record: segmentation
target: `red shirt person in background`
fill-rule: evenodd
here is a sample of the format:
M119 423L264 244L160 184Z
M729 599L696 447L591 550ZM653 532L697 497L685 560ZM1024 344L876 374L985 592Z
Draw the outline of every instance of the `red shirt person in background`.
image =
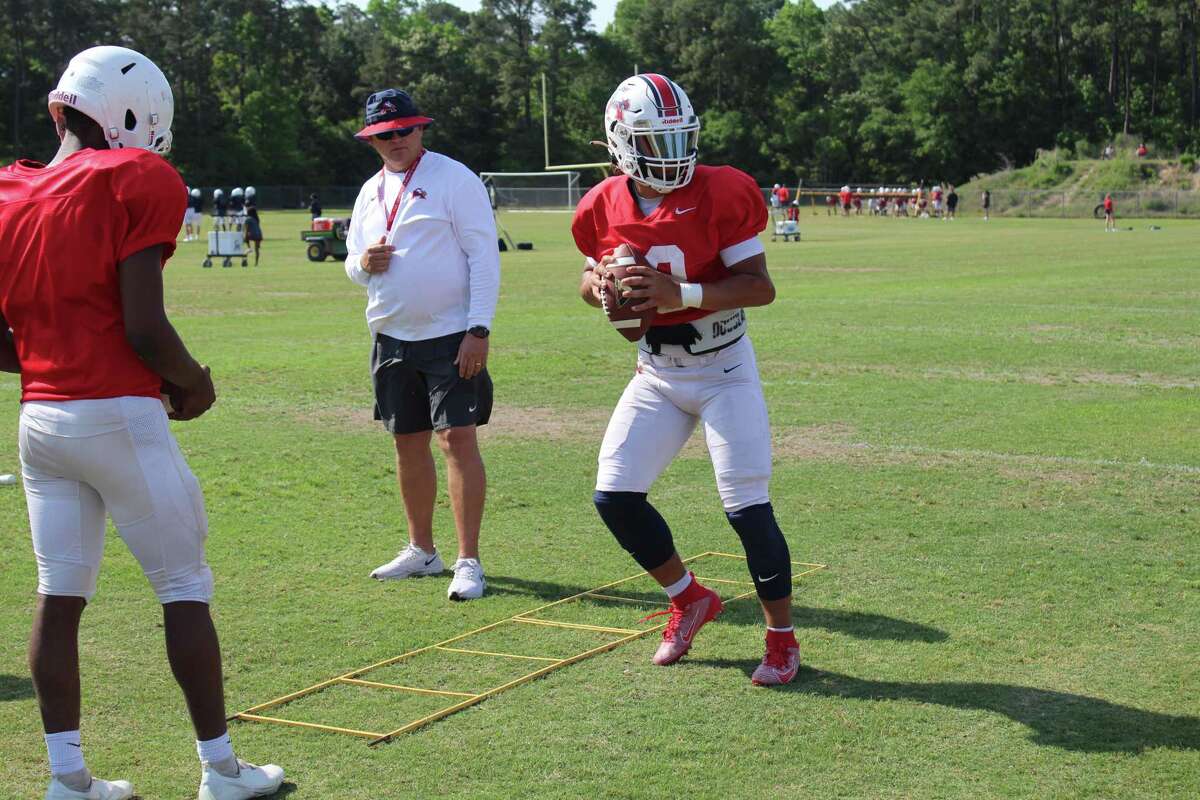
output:
M1115 209L1114 202L1110 193L1105 196L1103 203L1105 214L1105 228L1106 232L1116 230L1115 221Z
M1140 143L1136 151L1136 155L1140 158L1144 158L1148 153L1148 149L1144 143Z
M203 552L207 523L199 487L171 434L160 393L167 386L175 420L200 417L216 400L209 372L190 355L165 315L161 270L174 251L187 199L180 175L160 156L170 148L174 97L159 67L138 52L119 47L94 47L73 58L48 103L62 145L48 165L22 160L0 170L0 240L8 256L0 281L0 369L21 374L20 458L39 577L29 658L52 771L46 800L122 800L134 794L129 782L93 779L85 764L80 737L79 626L83 610L95 592L108 515L142 567L162 603L167 655L190 709L202 765L201 798L246 798L275 791L283 779L279 767L257 768L235 759L226 727L219 645L208 609L214 583Z

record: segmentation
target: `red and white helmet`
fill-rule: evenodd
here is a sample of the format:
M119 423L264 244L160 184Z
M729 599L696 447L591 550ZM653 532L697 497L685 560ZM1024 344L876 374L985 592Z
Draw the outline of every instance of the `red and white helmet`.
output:
M169 152L172 140L173 96L169 83L159 68L147 57L131 49L115 46L97 46L81 52L71 59L55 90L49 93L49 111L56 121L60 119L62 106L73 107L99 124L111 148L138 147L162 154Z
M697 147L700 122L685 92L675 82L660 74L639 74L623 81L609 99L605 113L605 128L608 150L616 167L635 180L659 191L668 192L687 185L692 178L697 160Z

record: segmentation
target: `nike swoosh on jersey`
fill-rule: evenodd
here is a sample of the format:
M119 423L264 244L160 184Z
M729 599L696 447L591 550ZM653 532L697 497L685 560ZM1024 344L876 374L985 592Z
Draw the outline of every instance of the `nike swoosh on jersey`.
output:
M677 207L675 210L676 215L682 215L690 212L696 210L697 207L691 207L684 209Z

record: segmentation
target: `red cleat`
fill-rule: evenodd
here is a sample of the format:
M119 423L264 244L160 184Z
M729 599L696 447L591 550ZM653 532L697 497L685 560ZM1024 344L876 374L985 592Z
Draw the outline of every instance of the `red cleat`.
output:
M761 663L755 670L752 676L752 684L759 686L770 686L787 684L796 676L800 665L800 653L798 644L792 632L780 633L768 631L766 641L766 652Z
M650 615L646 619L669 613L670 618L663 633L662 641L653 658L653 663L660 666L673 664L689 651L696 633L708 622L716 618L724 608L718 594L697 582L693 575L693 581L684 592L672 599L670 609Z

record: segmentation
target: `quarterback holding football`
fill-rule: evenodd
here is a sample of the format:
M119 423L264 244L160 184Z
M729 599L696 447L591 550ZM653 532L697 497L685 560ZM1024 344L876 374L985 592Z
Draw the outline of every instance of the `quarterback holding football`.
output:
M608 101L604 118L608 150L617 173L592 189L580 202L572 222L572 234L586 261L579 294L586 303L604 308L620 333L639 332L637 371L618 402L601 445L594 503L602 519L623 548L664 587L671 600L670 617L653 663L670 665L687 653L697 632L723 610L718 594L699 583L683 565L666 522L646 498L651 486L689 438L698 422L702 424L726 517L742 542L767 623L766 654L751 678L756 685L777 685L791 681L799 669L799 650L791 623L791 567L788 545L777 523L768 495L771 461L769 422L744 308L770 304L776 295L758 234L766 227L768 213L762 194L752 177L732 167L697 165L697 146L700 122L685 92L667 76L641 73L622 82Z

